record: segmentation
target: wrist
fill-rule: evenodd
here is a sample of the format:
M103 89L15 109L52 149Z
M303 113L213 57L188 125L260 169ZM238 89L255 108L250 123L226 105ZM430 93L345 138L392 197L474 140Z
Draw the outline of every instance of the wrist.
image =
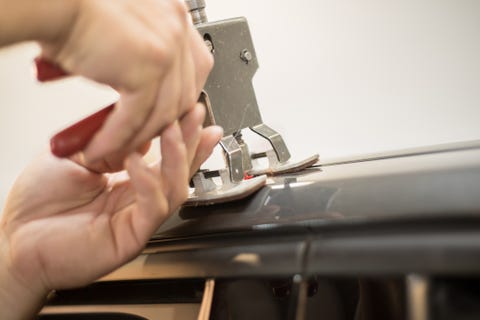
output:
M0 308L3 320L10 320L34 318L34 316L41 308L49 291L43 289L37 288L32 284L28 284L16 275L15 270L10 258L10 253L8 239L0 225Z
M73 25L78 12L79 2L82 0L0 0L0 7L2 9L0 13L0 46L11 44L24 41L35 41L51 43L59 41L68 35L70 29Z

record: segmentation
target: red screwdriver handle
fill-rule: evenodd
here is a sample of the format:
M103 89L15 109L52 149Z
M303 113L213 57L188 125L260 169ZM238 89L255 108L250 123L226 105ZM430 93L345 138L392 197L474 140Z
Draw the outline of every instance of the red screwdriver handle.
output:
M71 156L85 148L99 129L100 129L115 106L114 104L109 106L89 116L65 129L53 136L50 140L50 148L52 153L56 156L62 158Z
M48 61L41 57L38 57L34 60L36 68L36 74L37 80L41 82L45 82L49 81L56 80L63 77L67 77L68 73L66 72L58 65Z
M115 106L114 104L113 104L93 114L51 137L50 144L51 152L56 156L61 158L68 157L84 149L88 144L98 130L100 129ZM69 76L70 75L59 66L40 57L35 59L35 63L37 74L37 79L41 82L50 81Z

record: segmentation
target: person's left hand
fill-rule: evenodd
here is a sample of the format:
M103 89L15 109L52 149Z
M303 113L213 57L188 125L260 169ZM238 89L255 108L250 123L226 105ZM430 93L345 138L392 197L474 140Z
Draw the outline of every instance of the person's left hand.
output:
M138 153L130 155L126 161L127 176L124 172L108 175L91 171L72 160L56 158L49 154L42 155L19 177L9 195L0 226L0 235L6 239L10 271L19 282L31 290L45 293L53 289L62 289L85 285L112 271L136 256L159 226L187 199L189 178L207 158L222 135L221 129L215 127L203 129L204 107L197 106L178 122L168 127L161 136L161 161L159 165L148 167Z

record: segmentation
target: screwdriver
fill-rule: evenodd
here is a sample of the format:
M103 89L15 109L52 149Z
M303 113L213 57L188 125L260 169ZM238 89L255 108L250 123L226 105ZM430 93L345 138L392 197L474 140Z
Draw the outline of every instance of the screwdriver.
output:
M115 109L115 104L113 104L89 116L67 128L56 134L50 139L50 147L52 154L58 157L63 158L69 157L82 150L86 147L98 130L102 127L108 116ZM35 58L36 76L38 81L42 82L53 81L70 75L58 65L50 62L41 57Z

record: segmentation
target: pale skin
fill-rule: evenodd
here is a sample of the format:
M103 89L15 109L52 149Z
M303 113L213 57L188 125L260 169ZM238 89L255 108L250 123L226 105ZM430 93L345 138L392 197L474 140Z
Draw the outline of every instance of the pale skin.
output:
M89 165L105 161L115 166L125 153L136 150L156 135L167 125L173 122L194 106L213 63L213 58L192 23L183 0L66 0L0 0L0 46L27 40L34 40L40 43L44 57L59 64L70 73L83 76L111 86L121 94L118 106L97 135L84 151L85 159Z
M2 319L31 319L41 307L50 290L69 288L85 285L112 271L137 256L155 231L187 198L189 178L207 158L222 135L219 127L202 128L206 110L195 102L212 66L212 58L201 38L188 20L188 13L181 0L0 0L0 46L26 40L36 40L41 44L44 56L73 74L78 74L109 85L120 92L120 101L105 125L83 152L68 159L58 159L47 153L34 161L17 180L8 197L0 222L0 307ZM142 158L152 138L161 134L161 160L156 166L147 166Z

